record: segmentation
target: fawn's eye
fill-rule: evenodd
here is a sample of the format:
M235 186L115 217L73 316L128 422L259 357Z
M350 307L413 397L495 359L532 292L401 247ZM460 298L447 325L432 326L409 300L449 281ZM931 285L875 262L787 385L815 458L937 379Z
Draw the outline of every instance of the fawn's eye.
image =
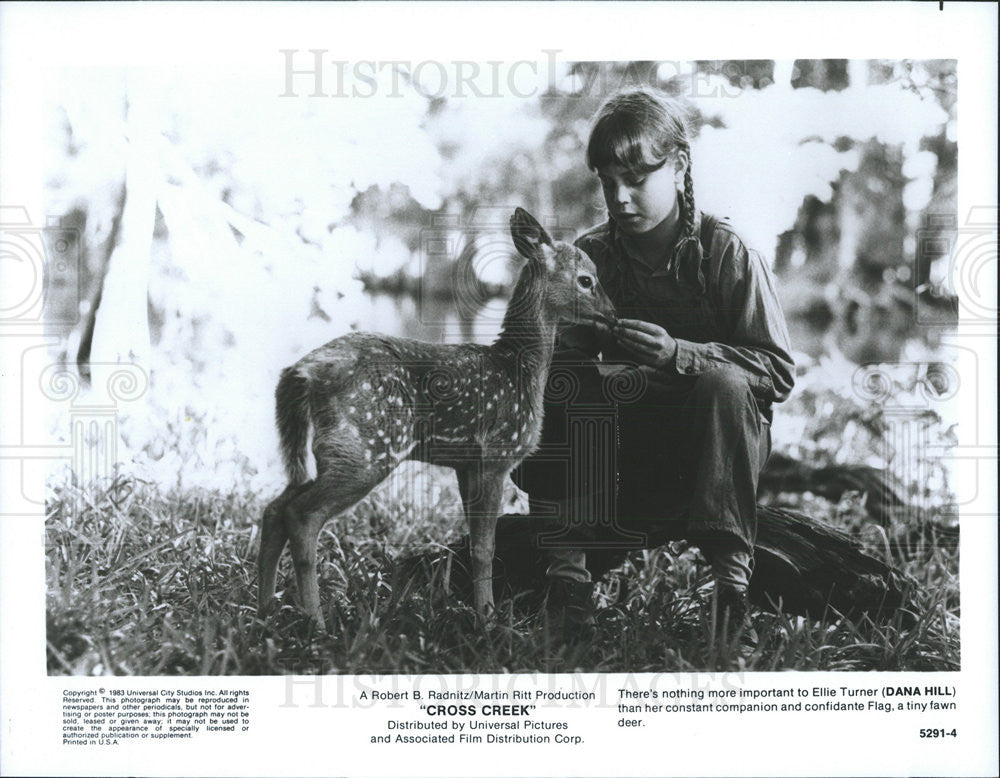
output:
M592 277L586 275L578 276L578 284L582 289L587 290L592 289L594 285L594 281Z

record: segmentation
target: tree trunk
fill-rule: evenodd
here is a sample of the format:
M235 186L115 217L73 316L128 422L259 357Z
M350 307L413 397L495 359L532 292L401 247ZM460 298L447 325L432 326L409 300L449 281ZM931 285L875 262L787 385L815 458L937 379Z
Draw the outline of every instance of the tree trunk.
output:
M904 573L866 551L848 534L793 511L758 505L758 537L755 546L755 567L750 590L751 599L763 609L819 618L833 612L856 618L864 613L874 619L886 620L906 605L908 591L915 585ZM504 515L498 523L494 572L497 597L525 592L545 593L547 559L536 543L544 522L526 515ZM470 591L468 537L452 545L399 560L394 588L434 583L463 597ZM630 551L619 549L590 549L587 553L587 564L595 581L623 562ZM909 617L904 610L904 623Z
M813 467L780 454L772 454L760 476L758 494L778 494L782 492L802 493L808 491L834 502L838 501L847 491L854 491L865 495L865 508L869 515L883 526L890 526L891 512L907 505L903 490L890 473L870 467L857 465L844 465L821 467Z
M129 78L127 128L129 137L126 165L125 197L117 229L118 243L112 248L97 299L98 308L91 312L94 327L87 337L88 364L81 370L89 372L95 385L104 384L105 374L113 373L117 365L134 364L147 370L150 345L147 293L158 183L155 141L156 129L153 117L154 105L140 78Z

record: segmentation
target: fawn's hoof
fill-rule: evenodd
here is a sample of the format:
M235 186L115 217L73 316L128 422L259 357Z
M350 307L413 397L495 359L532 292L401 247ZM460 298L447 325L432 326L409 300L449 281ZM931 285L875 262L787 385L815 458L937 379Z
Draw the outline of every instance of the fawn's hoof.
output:
M476 623L478 628L482 630L490 630L497 626L498 620L498 612L494 604L491 602L484 606L476 608Z
M258 597L256 612L257 619L264 620L273 616L280 609L280 600L275 594L268 597Z

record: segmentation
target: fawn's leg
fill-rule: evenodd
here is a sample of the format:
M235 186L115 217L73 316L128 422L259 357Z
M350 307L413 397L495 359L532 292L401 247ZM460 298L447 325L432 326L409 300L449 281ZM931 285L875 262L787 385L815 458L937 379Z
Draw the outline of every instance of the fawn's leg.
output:
M502 501L503 485L509 469L497 469L485 464L476 463L458 472L459 488L470 530L474 606L480 618L487 620L493 615L494 603L492 583L495 546L495 529Z
M288 504L301 487L289 486L286 490L268 505L263 514L261 522L261 534L258 561L258 614L263 615L275 592L278 563L282 552L288 540L285 512Z
M333 484L329 477L324 479L319 478L301 487L299 492L291 501L285 513L285 523L292 555L301 607L312 618L321 625L325 625L319 594L317 567L318 536L324 524L329 520L361 500L382 479L343 478L340 484Z

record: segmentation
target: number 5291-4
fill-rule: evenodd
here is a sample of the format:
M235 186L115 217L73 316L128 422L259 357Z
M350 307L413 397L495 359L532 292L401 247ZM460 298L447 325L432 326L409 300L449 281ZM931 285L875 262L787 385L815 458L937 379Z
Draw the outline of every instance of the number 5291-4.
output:
M932 738L953 737L957 737L957 729L946 730L942 728L921 728L919 731L921 738Z

